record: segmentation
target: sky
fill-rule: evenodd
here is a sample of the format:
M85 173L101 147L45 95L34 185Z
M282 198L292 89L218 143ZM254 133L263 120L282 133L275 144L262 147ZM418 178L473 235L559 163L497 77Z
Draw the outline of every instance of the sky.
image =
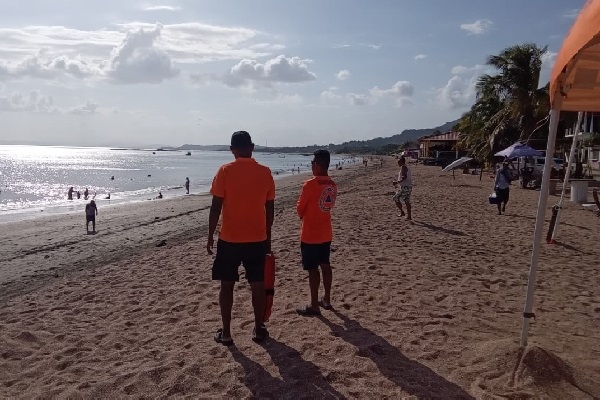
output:
M486 58L509 46L529 42L548 47L540 84L545 84L562 41L586 0L303 0L148 0L0 0L0 143L31 143L82 146L128 146L202 144L227 144L233 131L249 130L256 144L274 146L302 146L390 136L410 128L431 128L460 117L474 102L477 76L495 72L485 65Z

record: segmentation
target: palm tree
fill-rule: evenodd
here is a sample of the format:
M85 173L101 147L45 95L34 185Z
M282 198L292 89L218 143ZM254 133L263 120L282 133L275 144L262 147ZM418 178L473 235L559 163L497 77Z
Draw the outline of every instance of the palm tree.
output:
M538 88L543 55L547 52L547 47L541 48L531 43L508 47L499 53L488 57L486 64L498 69L497 75L481 75L476 83L477 99L471 110L464 114L458 125L462 137L460 145L480 158L489 159L500 146L507 146L518 140L528 140L536 130L544 125L549 109L548 85Z

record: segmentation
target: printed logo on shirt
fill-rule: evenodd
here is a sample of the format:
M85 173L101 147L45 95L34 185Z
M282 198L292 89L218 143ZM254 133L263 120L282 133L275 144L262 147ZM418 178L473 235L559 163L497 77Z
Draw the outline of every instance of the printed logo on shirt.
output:
M319 205L321 210L324 212L329 212L333 207L335 203L336 196L336 192L334 188L330 187L327 187L321 194L319 201Z

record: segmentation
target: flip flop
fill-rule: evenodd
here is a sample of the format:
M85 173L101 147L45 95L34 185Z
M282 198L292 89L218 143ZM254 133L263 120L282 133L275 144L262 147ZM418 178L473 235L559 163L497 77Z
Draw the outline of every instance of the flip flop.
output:
M269 337L269 333L264 325L262 325L257 332L256 327L253 330L252 336L252 340L257 343L259 343L263 342Z
M333 308L331 304L326 302L322 299L320 301L320 305L323 309L328 310L332 310Z
M310 306L305 306L300 308L299 308L296 310L299 315L306 316L320 316L321 314L321 312L317 310L312 309Z
M218 329L214 336L214 340L218 343L219 343L225 346L230 346L234 343L232 338L223 338L223 329Z

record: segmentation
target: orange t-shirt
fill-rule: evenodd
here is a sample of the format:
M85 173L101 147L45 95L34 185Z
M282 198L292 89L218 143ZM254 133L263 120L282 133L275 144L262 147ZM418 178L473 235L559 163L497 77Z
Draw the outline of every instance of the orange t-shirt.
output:
M331 217L330 211L334 206L337 194L337 186L329 176L318 176L310 179L304 183L301 194L297 203L297 210L298 214L302 220L301 237L301 241L308 244L317 244L330 242L333 236L332 232Z
M273 178L269 168L258 163L252 158L238 158L233 162L221 166L213 180L211 194L224 199L222 211L222 222L219 234L219 239L233 243L251 243L264 241L267 239L265 203L275 198L275 187Z

